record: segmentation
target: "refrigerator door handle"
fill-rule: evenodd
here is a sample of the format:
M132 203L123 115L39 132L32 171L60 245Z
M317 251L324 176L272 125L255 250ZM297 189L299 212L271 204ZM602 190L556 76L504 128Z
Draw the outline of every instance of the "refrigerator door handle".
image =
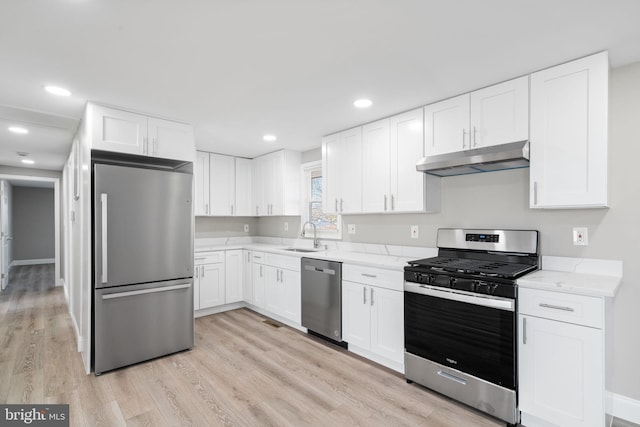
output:
M186 284L168 286L157 288L125 292L121 292L117 293L103 295L102 298L104 300L120 298L132 296L139 295L169 291L175 290L186 289L192 286L188 283Z
M102 259L101 257L102 266L101 279L102 283L107 283L108 279L108 275L107 271L108 265L108 259L107 230L108 199L106 193L101 193L100 197L101 201L101 239Z

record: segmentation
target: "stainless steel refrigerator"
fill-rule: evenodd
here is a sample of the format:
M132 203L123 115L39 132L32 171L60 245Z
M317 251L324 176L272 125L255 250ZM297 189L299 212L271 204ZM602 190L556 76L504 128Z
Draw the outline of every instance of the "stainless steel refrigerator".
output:
M94 294L93 317L93 357L95 374L191 348L194 340L193 291L193 224L192 201L192 164L174 168L170 161L160 165L138 164L116 164L111 160L104 161L93 157L93 281Z

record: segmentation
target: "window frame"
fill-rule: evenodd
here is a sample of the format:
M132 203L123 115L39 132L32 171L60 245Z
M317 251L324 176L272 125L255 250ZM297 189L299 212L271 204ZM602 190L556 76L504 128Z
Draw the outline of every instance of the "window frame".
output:
M301 165L301 177L302 181L301 190L301 214L300 231L302 234L302 226L310 219L311 201L311 180L315 171L320 171L324 179L324 174L322 170L322 161L313 161ZM325 239L342 240L342 220L341 215L337 214L337 227L336 231L331 232L324 230L318 230L317 235L318 238ZM313 239L313 234L308 227L304 237L304 238ZM324 184L325 182L323 178L323 193L325 190ZM324 194L323 195L323 199L325 199Z

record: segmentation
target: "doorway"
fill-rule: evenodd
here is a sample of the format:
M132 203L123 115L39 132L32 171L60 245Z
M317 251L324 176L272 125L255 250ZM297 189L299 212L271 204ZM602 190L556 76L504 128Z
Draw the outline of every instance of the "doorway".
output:
M0 175L0 286L3 291L7 287L10 271L13 266L50 263L54 263L54 276L56 285L62 285L61 263L60 214L60 178L37 177L16 175ZM29 193L38 194L39 191L53 192L53 206L47 206L47 215L53 215L53 237L47 232L47 242L33 240L29 240L29 228L25 232L22 215L18 213L21 217L18 221L21 229L16 231L16 218L13 218L13 210L14 200L17 191L20 197L30 197ZM41 258L39 246L49 246L53 244L53 259L49 255L51 251L47 252L46 258ZM14 232L18 231L22 235L21 244L17 247ZM36 232L32 237L42 239L44 234ZM46 203L51 204L50 196ZM30 253L35 255L24 255ZM27 236L26 243L24 236ZM19 253L15 253L17 248Z

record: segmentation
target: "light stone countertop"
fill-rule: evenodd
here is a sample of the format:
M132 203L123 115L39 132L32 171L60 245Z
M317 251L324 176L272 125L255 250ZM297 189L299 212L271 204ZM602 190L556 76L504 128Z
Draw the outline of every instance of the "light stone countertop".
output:
M409 261L428 257L437 256L437 248L426 248L406 247L387 245L342 243L343 242L328 242L326 250L321 250L310 252L298 252L284 250L291 247L306 249L312 249L311 242L306 240L276 239L261 238L259 239L246 238L242 239L196 239L194 246L195 252L213 251L239 249L246 249L302 258L306 257L393 270L402 271Z
M622 282L622 261L555 257L543 257L542 262L543 269L526 275L516 281L520 287L567 293L579 295L614 298Z

